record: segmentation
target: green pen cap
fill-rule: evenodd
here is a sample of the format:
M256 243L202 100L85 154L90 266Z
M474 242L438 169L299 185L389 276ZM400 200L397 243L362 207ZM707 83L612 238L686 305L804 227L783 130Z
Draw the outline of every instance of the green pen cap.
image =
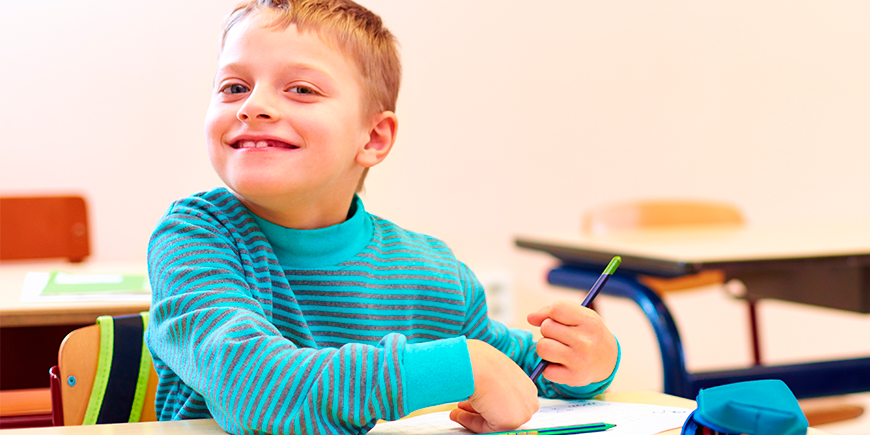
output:
M620 264L621 262L621 257L619 256L615 256L610 262L606 268L604 272L604 273L608 275L612 275Z

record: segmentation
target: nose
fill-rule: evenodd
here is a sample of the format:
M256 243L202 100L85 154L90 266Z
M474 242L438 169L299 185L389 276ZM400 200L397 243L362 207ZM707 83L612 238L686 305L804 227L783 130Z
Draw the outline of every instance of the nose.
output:
M275 108L270 96L265 91L254 89L240 108L237 113L237 118L243 122L250 122L255 120L268 121L274 121L278 119L278 112Z

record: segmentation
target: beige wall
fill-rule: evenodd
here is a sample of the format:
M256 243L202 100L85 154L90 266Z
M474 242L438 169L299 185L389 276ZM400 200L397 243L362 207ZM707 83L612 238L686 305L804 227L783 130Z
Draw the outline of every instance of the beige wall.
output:
M540 304L576 294L547 288L541 280L549 258L513 249L512 234L533 228L576 231L582 210L602 202L651 196L715 198L739 204L753 223L870 220L868 163L870 138L870 5L865 1L538 1L440 1L370 0L362 2L379 13L401 41L405 76L399 104L400 134L394 153L370 174L366 195L367 209L410 228L442 237L478 272L508 274L518 315ZM237 0L131 1L86 0L71 2L4 2L0 25L2 153L0 157L0 192L80 191L90 198L96 259L144 260L149 231L171 200L218 184L204 154L202 123L209 96L221 19ZM768 303L762 312L772 359L802 358L800 354L867 354L870 325L865 317ZM713 291L672 300L686 334L690 363L699 368L747 360L746 344L729 331L743 326L741 306ZM614 389L659 388L658 355L638 310L626 302L604 299L601 310L623 343L626 359ZM824 325L806 330L805 316ZM849 339L838 333L844 327L858 332Z

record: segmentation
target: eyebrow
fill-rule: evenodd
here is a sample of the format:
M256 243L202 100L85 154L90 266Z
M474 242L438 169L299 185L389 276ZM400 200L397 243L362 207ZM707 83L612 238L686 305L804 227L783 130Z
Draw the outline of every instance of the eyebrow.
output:
M310 64L302 63L292 63L281 68L281 73L285 74L297 72L312 73L315 75L320 76L333 82L336 80L327 72ZM216 72L216 75L225 71L234 71L245 72L248 68L247 64L243 62L231 62L219 67Z

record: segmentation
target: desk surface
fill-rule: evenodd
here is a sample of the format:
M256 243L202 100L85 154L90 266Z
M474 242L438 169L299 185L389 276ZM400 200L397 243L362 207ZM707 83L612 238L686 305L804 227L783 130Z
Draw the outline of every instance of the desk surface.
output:
M129 314L148 310L151 302L139 301L108 301L40 302L21 302L21 295L27 273L32 272L48 272L52 270L60 270L72 273L145 273L147 268L144 263L122 263L88 262L79 264L64 262L15 262L0 264L0 327L33 326L65 325L93 323L99 315L116 315Z
M177 434L194 435L216 435L225 433L212 419L198 420L105 425L56 427L14 430L4 430L3 434L40 435L61 435L82 434L105 435L173 435ZM639 392L611 393L605 394L604 400L633 403L643 403L690 408L694 408L694 401L659 393L643 391ZM434 412L448 409L451 405L444 405L420 411ZM827 433L811 428L807 435L826 435ZM661 433L667 435L678 435L681 430L676 429Z
M516 237L517 246L549 252L567 262L577 256L587 261L596 253L601 254L601 264L606 266L613 254L623 256L622 269L633 266L642 269L636 272L649 272L656 269L672 270L674 275L692 273L705 269L719 268L726 264L747 262L799 260L809 258L843 258L870 264L870 222L853 222L849 223L740 226L705 226L651 229L619 232L598 236L584 236L579 233L571 234L535 233Z

